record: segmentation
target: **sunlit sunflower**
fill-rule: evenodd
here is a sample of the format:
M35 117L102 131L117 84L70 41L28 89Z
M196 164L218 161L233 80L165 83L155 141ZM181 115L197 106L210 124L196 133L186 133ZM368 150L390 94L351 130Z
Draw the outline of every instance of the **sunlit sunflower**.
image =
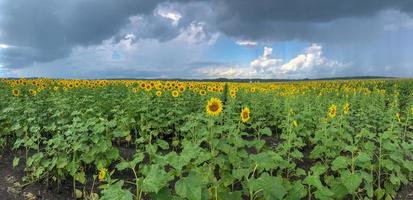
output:
M107 169L103 168L99 170L99 172L98 177L99 181L103 181L106 177L107 173Z
M250 118L250 109L248 107L244 107L241 112L240 117L241 117L241 121L244 123L248 122Z
M141 84L140 82L140 87L143 89L147 88L146 87L146 83L142 82Z
M251 89L250 87L250 92L253 93L255 93L256 89L257 88L253 87Z
M350 107L349 103L345 103L343 107L344 114L348 114L349 112Z
M13 89L12 91L12 95L17 97L18 96L20 95L20 91L17 89Z
M180 93L183 93L185 90L185 86L179 86L179 88L178 88Z
M230 97L235 98L236 96L236 91L235 90L231 90L230 93Z
M162 94L162 92L158 90L156 93L156 96L160 97Z
M54 91L58 91L59 89L59 87L58 86L54 86L53 89Z
M175 90L173 91L172 92L172 96L176 98L177 97L179 96L179 92Z
M208 115L212 116L216 116L220 114L222 112L223 106L221 100L217 98L211 98L208 102L206 106L206 110Z
M206 91L205 90L201 90L200 89L199 94L202 96L206 95Z
M145 89L147 92L151 91L152 87L152 85L151 84L147 84L145 88Z
M37 95L37 91L32 89L29 90L30 95L34 96Z
M334 118L336 116L337 110L337 106L334 104L333 104L329 107L329 111L328 115L330 118Z

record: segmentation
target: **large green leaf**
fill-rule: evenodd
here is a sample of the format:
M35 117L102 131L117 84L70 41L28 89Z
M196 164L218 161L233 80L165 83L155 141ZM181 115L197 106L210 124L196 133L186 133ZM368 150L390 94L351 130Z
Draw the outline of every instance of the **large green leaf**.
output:
M190 200L201 200L202 188L202 178L199 174L195 172L191 172L188 176L180 179L176 182L175 186L175 190L178 195L184 198L186 198Z

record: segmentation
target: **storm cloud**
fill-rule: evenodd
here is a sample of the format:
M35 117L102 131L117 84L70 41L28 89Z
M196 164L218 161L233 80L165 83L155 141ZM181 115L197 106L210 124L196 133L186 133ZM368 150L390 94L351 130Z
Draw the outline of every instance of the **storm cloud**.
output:
M118 64L130 69L121 69L120 75L127 71L140 72L149 74L145 67L156 68L156 73L150 73L152 77L159 74L176 72L176 76L187 76L188 74L177 72L178 68L187 69L194 67L187 63L199 63L206 62L223 63L227 61L213 60L207 56L201 57L220 36L231 39L242 48L258 49L275 42L290 41L301 41L309 44L316 43L322 45L324 54L328 57L359 66L364 69L353 68L353 72L368 73L368 68L378 65L381 74L392 68L407 69L413 64L408 58L412 56L407 45L413 45L413 39L408 38L413 32L413 0L351 0L343 1L321 0L262 0L258 1L238 0L206 0L202 1L182 0L79 0L67 1L45 0L28 1L22 0L0 0L0 65L6 71L28 68L32 69L38 66L63 65L72 62L65 70L70 70L69 66L80 65L84 68L106 63L108 74L112 74ZM105 56L110 55L110 61L91 51L102 48L109 49ZM84 49L88 49L87 63L72 60L79 60ZM85 71L95 72L104 76L105 72L96 67ZM235 63L231 68L249 65L250 60L243 63ZM163 52L175 52L177 59L162 53ZM180 52L189 54L184 57ZM129 46L122 46L127 41ZM390 48L382 48L385 44ZM159 49L153 50L154 45ZM163 57L172 59L167 61ZM192 54L190 48L194 49Z

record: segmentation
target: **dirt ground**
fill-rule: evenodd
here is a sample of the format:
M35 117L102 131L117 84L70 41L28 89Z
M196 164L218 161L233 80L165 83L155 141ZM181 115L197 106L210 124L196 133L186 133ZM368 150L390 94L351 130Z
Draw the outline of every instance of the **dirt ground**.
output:
M21 179L24 175L24 167L22 164L13 169L12 165L14 154L10 152L4 152L0 159L0 199L3 200L68 200L73 199L71 190L73 190L68 186L61 186L60 191L56 191L56 188L52 186L48 187L42 183L36 183L30 184L25 186ZM395 199L398 200L413 200L413 183L403 186L403 187ZM22 154L22 152L14 152L18 154ZM20 163L24 163L24 160L20 160Z

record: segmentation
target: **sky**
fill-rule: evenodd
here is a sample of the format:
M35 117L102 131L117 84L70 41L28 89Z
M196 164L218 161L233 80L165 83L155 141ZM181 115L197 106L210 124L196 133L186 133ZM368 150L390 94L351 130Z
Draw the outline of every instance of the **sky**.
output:
M200 79L219 78L263 78L286 79L317 78L353 76L376 76L413 77L413 0L216 0L73 0L69 1L49 0L0 0L0 77L36 77L94 79L99 78L192 78Z

